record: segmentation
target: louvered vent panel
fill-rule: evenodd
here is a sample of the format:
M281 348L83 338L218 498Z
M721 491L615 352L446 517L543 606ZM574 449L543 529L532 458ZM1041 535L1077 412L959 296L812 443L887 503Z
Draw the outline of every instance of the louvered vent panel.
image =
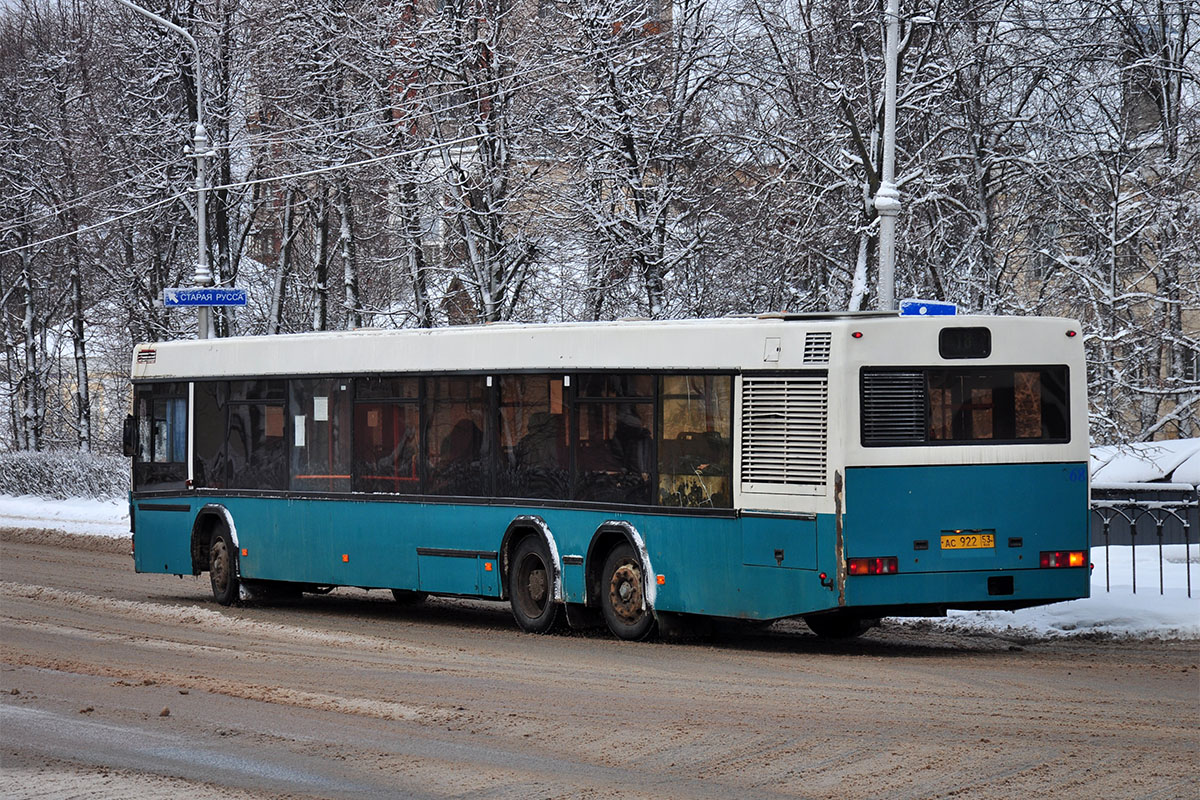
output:
M831 332L808 332L806 335L803 356L803 363L808 364L827 364L829 360L831 347Z
M823 485L825 481L827 449L827 377L821 376L746 377L743 384L742 463L742 482L750 484Z
M924 377L922 372L877 371L865 371L862 375L862 432L864 445L920 444L925 441L925 412L926 398Z

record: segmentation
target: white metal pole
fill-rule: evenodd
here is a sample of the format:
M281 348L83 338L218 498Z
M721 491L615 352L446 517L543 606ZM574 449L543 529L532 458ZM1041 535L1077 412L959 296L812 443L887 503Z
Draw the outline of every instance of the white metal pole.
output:
M213 276L208 262L206 212L207 189L206 176L206 160L209 154L209 144L204 121L204 103L201 54L197 41L188 31L164 18L128 0L116 0L120 3L185 38L193 52L196 101L196 123L194 135L192 157L196 159L196 177L195 181L198 254L192 282L197 286L208 286L213 284ZM198 306L198 339L211 338L211 309L207 306Z
M899 192L895 182L895 164L899 15L899 0L887 0L886 14L884 125L881 181L873 202L879 217L879 271L877 289L877 309L892 310L896 309L895 290L895 237L897 221L901 206Z

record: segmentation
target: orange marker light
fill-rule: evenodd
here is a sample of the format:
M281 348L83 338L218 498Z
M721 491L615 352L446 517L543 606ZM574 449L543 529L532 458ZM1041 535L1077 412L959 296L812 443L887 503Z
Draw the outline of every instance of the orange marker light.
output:
M493 564L490 562L485 562L484 567L485 571L489 571L489 572L493 570Z
M349 558L348 554L344 554L343 553L342 558L343 563L348 563L349 559Z
M665 575L659 574L656 579L658 585L665 585Z
M241 551L241 555L244 557L248 556L248 549L246 548L242 548Z

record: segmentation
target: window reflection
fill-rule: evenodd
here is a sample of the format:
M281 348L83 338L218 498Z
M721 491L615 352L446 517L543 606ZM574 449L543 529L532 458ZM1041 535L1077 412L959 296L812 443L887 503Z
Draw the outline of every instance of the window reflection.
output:
M187 477L187 405L188 383L161 383L139 388L135 395L135 414L137 421L137 445L133 473L135 489L144 490L175 488L183 485Z
M293 434L291 453L291 485L293 489L317 491L349 491L351 487L350 459L351 453L350 426L351 418L350 383L348 379L310 379L290 381L290 411Z
M427 494L478 496L488 493L485 440L484 436L487 402L485 378L473 377L433 377L426 380L426 438L428 473Z
M658 459L659 484L658 501L660 505L696 507L732 507L730 476L732 467L732 412L731 408L732 378L726 375L676 375L663 377L661 385L662 425Z
M288 485L287 452L285 438L284 380L264 381L231 381L230 387L228 443L229 488L256 489L286 489Z
M578 471L575 496L579 500L636 504L649 504L651 500L651 476L653 468L653 431L654 407L652 403L606 402L580 402L577 407L577 459Z
M502 376L499 381L499 422L500 446L496 493L500 496L560 499L569 497L569 462L563 379L546 375Z

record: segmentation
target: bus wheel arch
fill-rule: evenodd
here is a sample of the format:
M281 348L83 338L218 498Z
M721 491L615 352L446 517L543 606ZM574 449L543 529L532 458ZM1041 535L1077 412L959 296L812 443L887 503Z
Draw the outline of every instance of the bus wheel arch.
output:
M242 588L237 530L230 513L222 506L210 503L200 510L193 525L191 544L193 574L198 575L205 571L209 571L215 600L222 605L228 605L241 598ZM221 562L214 565L214 558Z
M588 605L600 608L606 623L612 633L622 639L641 640L652 635L656 626L656 579L644 540L635 526L624 520L606 521L595 533L587 553L585 578Z
M507 596L515 619L520 627L527 632L544 633L553 630L561 616L564 603L561 560L555 540L547 525L540 517L523 515L514 519L506 531L499 550L500 576L502 583L501 597Z

